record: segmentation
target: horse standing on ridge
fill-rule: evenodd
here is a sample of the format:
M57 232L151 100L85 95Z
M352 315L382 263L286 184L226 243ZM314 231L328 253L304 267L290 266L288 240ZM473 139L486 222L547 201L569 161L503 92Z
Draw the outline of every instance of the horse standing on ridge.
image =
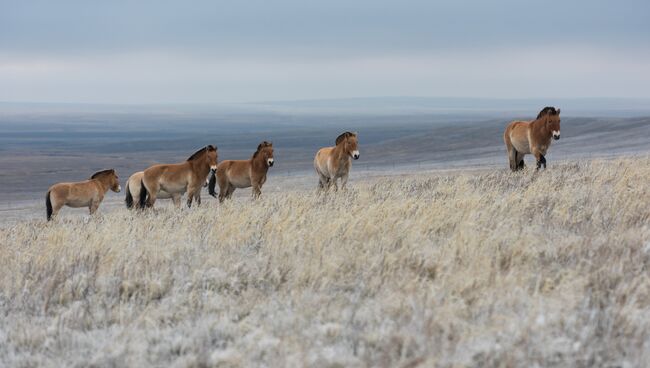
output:
M272 143L263 140L258 146L256 151L249 160L226 160L221 162L218 166L216 172L212 174L208 183L209 194L216 198L215 184L218 183L220 191L218 197L220 202L231 197L236 188L247 188L252 186L252 192L253 198L258 198L261 194L261 187L266 181L268 169L274 165L274 152Z
M200 205L201 201L200 192L205 181L211 171L217 168L218 155L216 146L209 145L194 153L184 162L176 164L159 164L150 167L143 172L142 183L142 187L140 191L139 202L141 208L152 207L157 199L158 194L162 191L169 194L172 198L177 207L180 207L180 198L186 191L188 194L187 204L190 208L193 200Z
M336 137L335 146L322 148L316 154L314 160L314 167L319 177L319 190L328 190L332 185L337 191L338 187L336 181L341 178L341 188L344 189L347 183L350 169L352 163L352 159L356 160L360 157L357 133L346 132Z
M58 214L59 210L65 205L73 208L88 207L91 215L95 213L103 200L106 193L109 189L115 192L120 192L121 188L117 174L114 169L109 169L97 172L91 176L88 180L80 182L60 183L54 185L49 188L46 197L46 213L48 222Z
M504 141L507 149L510 169L513 171L521 170L525 167L524 162L524 156L531 153L535 156L537 163L537 171L542 167L546 168L546 161L545 156L552 140L560 140L560 110L553 107L544 107L540 112L535 120L531 122L521 121L512 121L506 128L504 135Z

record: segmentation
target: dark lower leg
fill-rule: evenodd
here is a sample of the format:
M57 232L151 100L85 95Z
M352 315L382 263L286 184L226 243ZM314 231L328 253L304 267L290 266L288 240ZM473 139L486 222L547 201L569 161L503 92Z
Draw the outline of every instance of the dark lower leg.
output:
M544 156L540 154L538 159L537 160L537 168L538 170L543 166L545 170L546 166L546 160Z

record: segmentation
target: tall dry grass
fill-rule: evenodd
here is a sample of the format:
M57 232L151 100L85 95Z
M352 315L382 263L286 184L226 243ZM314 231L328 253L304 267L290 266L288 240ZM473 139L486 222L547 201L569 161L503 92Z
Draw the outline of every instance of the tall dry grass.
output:
M79 217L48 224L36 220L0 230L0 362L6 366L314 366L318 367L393 366L640 366L650 361L650 158L552 165L545 171L474 173L396 177L358 183L345 192L320 197L311 191L264 195L260 200L238 199L219 206L212 200L202 207L182 210L162 209L143 215L123 210L89 219Z

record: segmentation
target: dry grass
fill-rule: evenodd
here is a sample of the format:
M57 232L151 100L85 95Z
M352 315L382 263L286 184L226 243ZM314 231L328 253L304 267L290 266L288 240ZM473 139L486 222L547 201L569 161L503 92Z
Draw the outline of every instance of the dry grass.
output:
M178 212L167 208L143 216L122 210L87 220L80 216L50 225L38 220L0 230L0 365L11 366L365 366L640 366L650 361L650 158L554 165L544 172L463 174L448 176L395 177L353 185L347 192L321 197L309 192L272 193L255 202L241 198L218 207L213 199L201 208Z

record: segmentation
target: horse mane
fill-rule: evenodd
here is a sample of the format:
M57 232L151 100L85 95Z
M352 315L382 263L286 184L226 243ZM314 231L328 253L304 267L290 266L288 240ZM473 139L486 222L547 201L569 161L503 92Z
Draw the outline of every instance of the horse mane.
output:
M263 142L259 144L256 151L253 155L252 158L255 158L263 148L272 146L272 144L271 142L263 141Z
M542 109L537 116L536 120L537 119L539 119L547 115L555 115L559 114L559 110L557 110L553 107L551 106L547 106Z
M100 176L110 173L114 173L114 169L108 169L106 170L102 170L97 172L92 175L90 179L95 179Z
M347 138L351 136L355 136L357 134L348 131L343 133L336 138L335 145L337 145Z
M186 161L191 161L196 159L204 153L208 151L212 151L216 150L216 147L212 145L209 145L199 150L190 156Z

